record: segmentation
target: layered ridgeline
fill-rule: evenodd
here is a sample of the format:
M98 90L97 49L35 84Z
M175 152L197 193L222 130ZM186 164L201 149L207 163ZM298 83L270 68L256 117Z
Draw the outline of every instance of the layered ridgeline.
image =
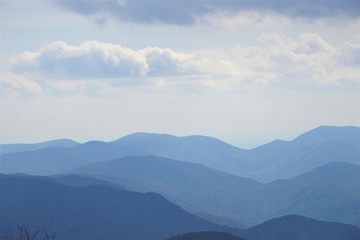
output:
M360 164L360 127L337 127L323 126L312 130L303 134L291 141L285 141L277 140L254 149L253 150L264 155L266 159L266 163L253 176L260 180L272 180L282 178L290 178L306 172L330 162L346 162L356 164Z
M242 232L242 236L248 240L317 240L354 240L360 238L360 229L352 225L325 221L321 221L294 215L289 215L278 218L272 219L259 225L250 228Z
M203 231L207 230L232 231L232 229L213 224L197 217L187 212L155 193L139 193L123 190L119 188L109 187L107 183L80 177L64 176L54 179L46 177L40 177L5 175L0 175L0 230L1 238L15 239L18 225L27 226L34 229L39 226L51 233L56 232L56 239L76 240L81 239L113 239L136 240L157 240L166 238L173 235L191 231ZM82 186L78 186L80 181Z
M177 161L155 156L145 157L128 157L96 163L80 167L72 171L72 173L99 178L119 184L129 189L142 192L158 192L174 203L197 215L208 219L214 222L241 227L254 225L275 217L290 214L297 214L313 218L355 224L360 226L360 196L359 192L360 180L360 166L347 163L331 163L289 180L279 180L264 184L248 179L224 173L199 164Z
M49 147L57 146L60 147L72 147L81 144L77 142L69 139L56 139L58 140L53 140L40 143L30 144L4 144L0 145L0 154L5 154L15 152L33 151Z
M24 151L16 152L0 155L0 173L23 173L37 175L43 175L60 174L82 165L116 158L125 156L138 155L147 155L140 150L128 147L117 146L113 144L97 141L91 141L86 143L77 145L72 147L67 147L55 145L51 145L45 148L32 151ZM6 145L8 149L11 145ZM55 144L57 141L53 141Z
M241 232L241 234L244 238L237 237L228 233L218 232L199 232L182 234L168 239L166 240L240 240L244 239L251 240L308 240L355 240L360 239L360 229L354 226L346 224L342 224L333 222L319 221L312 219L294 215L286 216L270 220L262 224L252 227Z
M140 133L127 136L117 140L111 143L121 146L126 147L140 148L149 155L155 155L177 160L198 163L232 174L243 177L247 177L262 182L267 182L278 179L294 177L330 162L347 162L356 164L360 164L360 127L338 127L322 126L314 129L308 132L303 134L291 141L276 141L251 150L245 150L232 146L217 139L200 136L178 137L161 134L150 134Z
M206 232L199 232L187 233L176 236L174 236L165 240L245 240L244 238L238 237L228 233L222 232L208 231L204 231Z
M155 193L139 193L123 190L122 186L108 186L108 182L73 175L69 176L63 175L55 178L20 175L0 175L1 202L0 207L0 234L7 239L15 239L17 234L16 226L20 225L35 229L39 226L47 232L56 234L56 239L87 239L162 240L166 239L177 240L238 240L242 239L253 240L281 240L285 239L318 240L356 240L360 238L360 229L352 225L320 221L298 216L286 216L270 220L259 225L246 229L234 229L213 224L188 213Z
M1 172L6 173L22 172L30 174L38 174L42 175L57 174L70 170L81 165L128 156L136 156L155 155L167 158L189 162L199 163L218 170L240 176L250 178L262 182L267 182L278 179L294 177L330 162L346 162L360 164L360 127L319 127L304 134L291 141L282 141L278 140L251 150L245 150L232 146L217 139L203 136L176 137L171 135L140 133L130 135L111 142L92 141L82 144L77 144L73 142L55 141L33 145L0 145L1 158L0 156ZM42 148L38 146L45 146L48 148Z
M106 180L111 184L119 184L130 190L145 192L157 192L190 212L213 222L235 226L251 226L273 218L289 214L298 214L319 219L360 225L359 180L360 176L358 164L360 160L359 141L360 127L320 127L302 135L291 141L276 141L251 150L240 149L213 138L199 136L185 137L177 137L169 135L140 133L127 136L109 143L93 141L82 144L67 140L59 140L33 145L0 145L1 152L8 152L0 156L0 173L23 173L45 175L68 173L74 173ZM276 180L264 184L247 177L263 180L279 179L284 177L288 180ZM230 172L239 176L227 174Z

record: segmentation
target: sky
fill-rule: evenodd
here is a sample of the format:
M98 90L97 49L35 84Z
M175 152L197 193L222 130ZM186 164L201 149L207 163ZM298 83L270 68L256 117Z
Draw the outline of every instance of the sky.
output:
M33 143L52 139L67 138L83 142L90 140L110 141L134 132L146 132L167 133L179 136L194 135L212 136L242 148L251 148L276 139L289 140L313 128L324 125L345 126L360 126L360 0L274 0L88 0L0 0L0 44L1 48L0 71L0 143Z

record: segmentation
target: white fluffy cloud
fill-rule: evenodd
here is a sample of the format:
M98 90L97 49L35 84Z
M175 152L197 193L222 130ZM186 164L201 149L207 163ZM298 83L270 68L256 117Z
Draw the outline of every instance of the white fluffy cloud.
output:
M263 54L268 64L268 71L270 69L276 73L278 79L286 80L297 80L311 85L312 83L329 84L340 84L343 82L359 81L360 77L359 65L360 49L360 45L353 45L348 43L340 46L333 46L325 41L317 34L302 34L296 39L292 39L283 35L265 34L259 37L259 41L265 45L264 49L269 49Z
M360 75L359 68L360 46L348 43L338 46L334 46L328 43L317 34L302 34L296 38L291 38L284 35L272 34L263 34L258 37L258 44L254 46L235 46L230 51L210 50L205 50L187 53L175 51L167 48L151 47L140 49L132 49L123 47L119 45L94 41L85 42L77 47L63 42L55 42L47 45L35 52L26 52L14 58L12 62L13 69L16 73L25 75L36 73L44 81L54 80L50 86L59 86L62 90L75 87L68 81L81 80L82 87L87 81L104 81L113 86L151 84L163 87L171 85L196 85L202 87L222 89L238 89L244 86L265 85L275 82L279 85L294 86L304 85L313 86L340 85L344 83L359 81Z
M188 53L181 53L166 48L152 47L136 50L113 44L91 41L83 43L79 46L73 46L63 42L55 42L45 46L36 52L26 52L16 57L12 61L13 68L16 72L23 73L39 72L48 77L68 79L97 79L112 78L116 79L127 78L163 77L192 76L229 77L234 77L239 75L236 64L229 57L221 58L217 55L207 51Z
M14 66L16 70L21 72L32 71L39 71L43 73L59 77L68 78L96 78L106 76L106 77L131 76L143 76L147 74L148 68L143 54L133 50L112 44L102 43L94 41L86 42L78 46L73 46L61 41L50 44L44 47L37 52L32 53L28 52L23 53L20 57L14 60Z
M43 91L40 85L37 83L33 81L18 75L8 74L3 74L1 75L0 76L0 86L3 91L11 91L22 92L39 93Z
M50 76L55 76L59 78L72 78L77 79L92 78L110 78L133 77L158 76L171 75L188 74L187 69L183 68L183 64L192 57L190 54L177 53L169 49L164 48L150 47L138 50L123 47L119 45L97 42L99 41L91 41L85 42L79 46L73 46L64 42L58 41L45 46L36 52L26 52L17 57L12 60L14 70L18 72L34 72L38 71Z

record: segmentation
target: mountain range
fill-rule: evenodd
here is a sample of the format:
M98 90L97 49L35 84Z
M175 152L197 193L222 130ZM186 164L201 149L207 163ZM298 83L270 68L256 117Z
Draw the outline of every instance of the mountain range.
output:
M131 190L143 192L158 192L174 203L199 216L217 223L241 227L247 227L275 217L291 214L298 214L319 219L335 221L360 225L360 197L359 193L360 179L360 166L348 163L330 163L304 174L288 180L279 180L264 184L253 180L228 174L197 164L173 160L155 156L148 156L144 157L128 157L82 166L70 172L72 173L102 179L121 185Z
M291 141L275 141L250 150L241 149L214 138L201 136L178 137L166 134L135 133L111 142L92 141L82 144L78 144L69 140L53 141L40 144L36 144L32 147L28 145L0 145L2 154L0 158L1 172L8 173L21 172L40 175L59 174L63 172L88 163L98 162L128 156L138 156L155 155L177 160L202 164L209 167L238 176L250 178L262 182L268 182L278 179L291 178L306 172L330 162L345 162L360 164L360 127L335 127L323 126L303 134ZM39 148L39 146L46 146L46 148ZM28 151L29 147L34 150Z
M290 178L306 172L330 162L347 162L356 164L360 164L360 127L338 127L322 126L314 129L299 136L291 141L285 141L277 140L254 149L254 151L264 154L267 160L267 164L263 165L261 169L255 174L254 178L260 180L272 180L284 178Z
M240 235L244 237L238 237L228 233L211 231L188 233L183 234L169 238L168 240L240 240L244 239L251 240L326 240L342 240L359 239L360 235L359 228L355 227L351 225L332 222L320 221L296 215L289 215L273 219L258 225L241 231Z
M49 147L57 146L60 147L72 147L81 144L77 142L69 139L58 139L56 140L52 140L44 142L32 144L1 144L0 147L0 154L5 154L15 152L33 151Z
M187 233L176 236L174 236L166 240L244 240L243 238L235 236L231 234L223 232L207 231L203 232L197 232Z
M139 193L107 186L107 182L100 182L86 178L62 175L61 179L67 179L65 184L59 178L41 177L22 175L8 175L0 174L1 199L0 210L0 233L2 237L15 238L17 225L26 225L31 229L40 226L48 232L55 233L56 239L87 239L162 240L166 239L177 240L236 240L240 239L255 240L283 240L287 239L312 240L357 240L360 236L360 228L351 225L332 222L321 221L294 215L290 215L272 219L266 222L247 229L236 229L213 224L184 211L158 194L152 193ZM79 182L88 183L81 186L74 186Z
M359 239L360 235L359 228L351 225L338 223L334 222L320 221L296 215L289 215L277 218L276 218L250 228L241 233L244 238L248 240L319 240L337 240L344 239L342 240Z
M49 232L55 232L57 239L75 240L84 239L160 240L173 235L190 231L218 230L227 231L232 229L217 225L201 219L185 211L156 193L139 193L111 187L101 184L82 186L69 185L47 177L38 177L19 175L0 175L0 197L1 201L0 208L0 234L12 239L18 225L23 225L35 228L40 225Z
M90 238L101 239L100 233L93 232L87 227L104 224L107 215L115 217L124 213L127 217L144 218L144 222L122 218L114 220L131 229L136 228L140 229L140 235L136 237L136 233L127 230L124 239L160 239L187 232L223 230L248 239L265 239L256 235L263 230L257 230L255 235L250 235L252 227L263 226L274 226L265 223L282 223L281 216L286 216L291 223L299 222L303 228L309 220L288 217L295 215L325 221L331 221L360 226L360 127L338 127L322 126L301 135L290 141L277 140L250 150L241 149L214 138L201 136L178 137L166 134L136 133L123 137L111 142L91 141L82 144L71 140L56 140L35 144L0 144L0 185L5 186L0 188L0 207L5 220L0 221L0 232L15 228L17 224L27 224L21 220L27 214L31 216L23 219L33 226L46 225L49 229L69 238ZM76 235L66 223L63 228L56 228L56 215L62 223L81 208L94 209L100 206L86 200L84 196L90 198L93 193L97 202L109 206L98 212L99 216L79 226L79 232L89 232L89 235ZM152 209L169 209L170 215L158 215L144 207L148 200ZM162 231L158 230L157 222L168 223L172 226ZM120 236L115 223L110 223L108 231ZM47 200L54 209L53 212L46 203L41 206L32 206ZM148 232L147 227L159 231L159 235ZM189 226L175 219L187 219ZM307 235L295 234L303 239L308 239ZM128 199L123 202L114 202L114 199ZM77 221L87 214L80 212ZM24 215L25 208L34 209ZM119 209L111 215L111 208ZM140 209L132 214L129 209ZM79 201L84 201L84 206L79 206ZM316 237L317 231L309 229ZM18 200L12 202L8 196ZM26 196L32 192L36 196ZM247 229L241 231L233 227ZM142 238L149 233L150 238ZM148 224L151 218L155 221ZM41 211L40 215L33 211Z

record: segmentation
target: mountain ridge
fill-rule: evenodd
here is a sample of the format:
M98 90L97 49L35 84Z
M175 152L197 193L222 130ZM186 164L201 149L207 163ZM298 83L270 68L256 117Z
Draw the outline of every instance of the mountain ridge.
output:
M33 151L48 147L54 147L58 146L59 147L72 147L77 145L80 144L80 143L70 139L54 139L56 140L52 140L36 143L25 143L5 144L0 144L0 154L4 154L16 152L31 151Z
M75 239L107 239L142 240L159 240L163 239L200 240L208 239L223 240L225 235L228 239L266 240L286 240L290 239L299 240L357 240L360 236L360 228L352 225L326 221L321 221L298 215L287 215L271 219L249 228L243 229L236 229L212 224L183 211L182 209L155 193L139 193L126 191L103 185L73 186L57 182L53 178L46 177L11 175L0 174L0 193L2 201L0 203L0 214L5 217L0 219L0 231L2 235L11 238L16 231L16 226L24 224L30 227L42 226L49 232L55 232L57 238L70 240ZM188 238L171 237L179 234Z
M240 240L245 238L247 240L323 240L356 240L360 238L360 228L348 224L344 224L333 222L321 221L297 215L288 215L276 218L275 218L250 228L245 229L238 234L241 238L227 233L219 232L197 232L182 234L178 236L174 236L165 240L226 240L224 239L233 240Z
M309 178L299 177L288 180L279 180L264 184L248 179L217 171L199 164L178 161L155 156L138 157L134 156L111 160L79 167L70 173L77 174L98 178L116 183L133 190L144 192L149 191L158 192L170 200L199 216L221 223L230 224L231 221L235 221L237 226L247 226L258 223L262 220L270 219L281 214L305 214L305 216L327 219L333 219L342 222L347 221L360 225L360 221L352 217L351 209L346 207L347 200L354 202L350 205L355 212L360 211L360 197L353 194L360 185L360 166L346 163L334 163L332 169L324 166L314 170L316 177ZM335 184L333 180L340 176L343 180ZM335 210L342 211L343 215L337 215ZM306 201L301 197L306 195ZM303 199L300 203L297 199ZM357 169L352 172L351 168Z
M156 193L141 193L117 189L109 186L101 185L75 186L59 183L50 178L0 174L0 192L1 196L0 209L0 233L6 235L11 238L16 231L16 225L24 225L34 227L40 226L44 227L50 232L55 232L57 238L70 240L74 239L115 239L140 240L154 240L163 239L172 235L195 230L211 230L234 231L231 228L220 226L199 218L185 211Z
M288 215L276 218L275 218L245 230L243 236L248 240L290 240L288 239L297 240L355 240L360 238L360 228L347 224L325 221L321 221L297 215Z
M91 141L70 147L64 147L64 153L57 152L46 155L50 162L62 154L68 154L68 158L71 163L68 167L64 166L60 171L48 164L49 168L41 170L33 168L22 169L22 165L26 165L30 161L37 161L42 158L43 149L27 152L22 152L0 155L1 172L23 172L31 174L56 174L61 172L81 165L85 162L98 162L131 155L136 156L155 155L176 160L199 163L215 169L235 175L250 178L262 182L268 182L278 179L288 179L330 162L336 162L340 161L360 164L360 144L360 127L334 127L324 126L309 131L290 141L274 141L254 149L250 150L241 149L215 138L195 135L191 136L179 137L167 134L137 133L128 135L111 142ZM25 154L29 155L26 162L22 162ZM20 161L18 168L12 164L16 161Z

